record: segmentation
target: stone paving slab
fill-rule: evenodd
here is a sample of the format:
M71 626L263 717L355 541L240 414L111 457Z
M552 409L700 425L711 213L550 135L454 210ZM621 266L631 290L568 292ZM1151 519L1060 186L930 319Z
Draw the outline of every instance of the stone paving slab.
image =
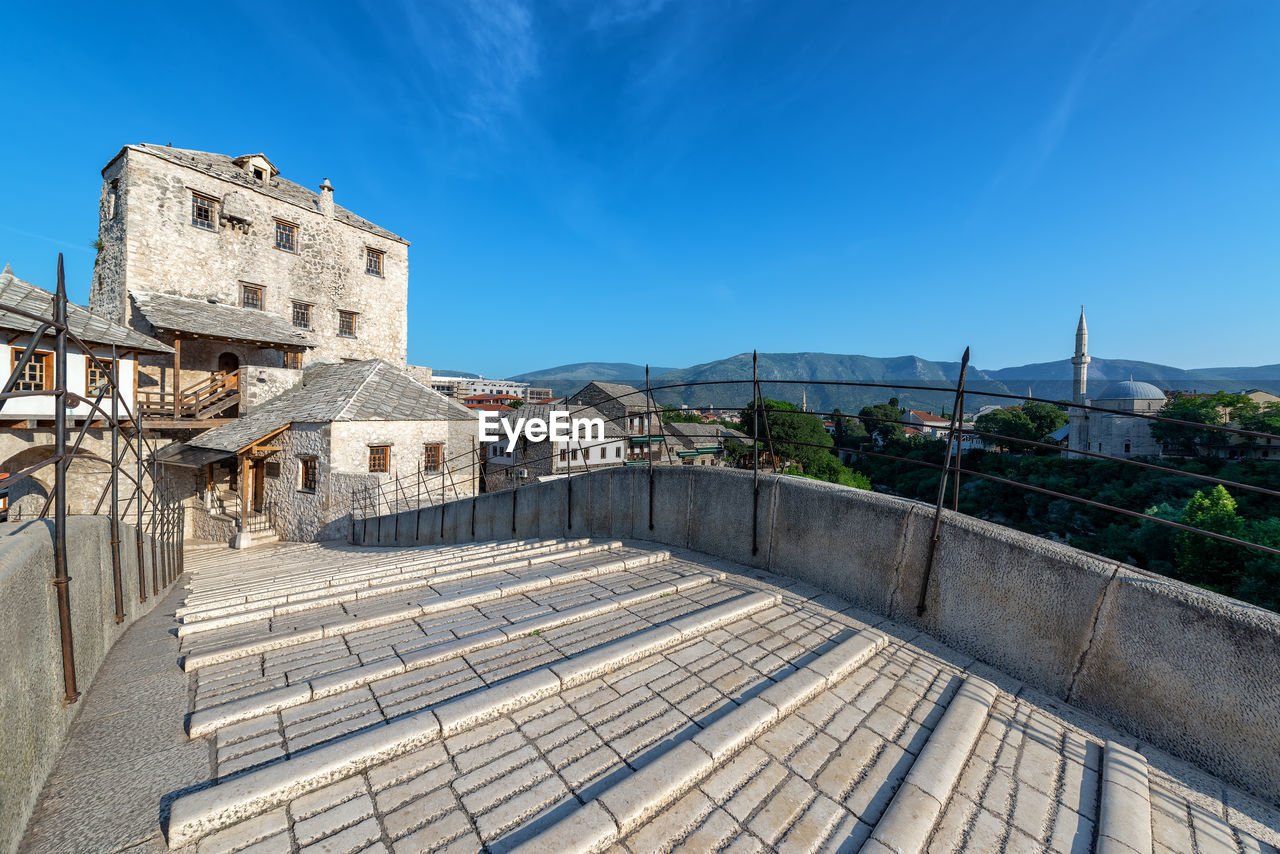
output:
M539 563L439 583L190 634L178 644L173 602L146 635L151 664L120 664L132 690L96 681L74 732L29 830L24 850L183 851L205 852L508 851L866 851L1124 851L1277 853L1279 812L1065 704L1042 695L913 629L870 615L804 583L690 552L625 541L606 552L636 560L582 577L531 583L552 571L598 566L605 551L573 555L581 540L528 541L412 549L280 545L238 553L191 554L189 619L316 593L335 583L362 590L409 571L445 579L451 566L492 567L518 553ZM383 622L181 670L176 661L198 645L250 642L355 615L387 616ZM398 610L446 595L471 599L406 617ZM147 760L117 767L98 758L114 747ZM114 716L144 725L114 727ZM188 713L196 737L181 732Z

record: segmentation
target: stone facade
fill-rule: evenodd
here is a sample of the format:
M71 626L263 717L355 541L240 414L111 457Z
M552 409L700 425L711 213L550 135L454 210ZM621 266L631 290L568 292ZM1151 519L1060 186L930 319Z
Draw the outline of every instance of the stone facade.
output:
M380 357L402 367L406 362L407 339L408 242L332 205L332 189L316 194L273 175L260 181L223 156L148 146L127 146L103 170L99 236L101 244L91 288L91 309L119 323L138 324L127 295L132 291L150 291L241 306L243 284L262 288L263 310L293 323L293 302L311 305L309 336L316 346L304 356L304 363ZM213 370L224 345L209 342L207 351L184 345L182 364L197 372ZM242 364L282 366L282 353L246 346L239 355ZM193 224L193 193L213 201L212 229ZM277 221L294 227L294 252L277 248ZM355 337L339 335L339 310L357 313ZM367 272L370 251L381 254L381 276ZM249 170L263 166L255 157L243 165Z
M446 499L472 496L476 490L468 455L474 435L474 422L459 421L361 421L318 424L295 424L271 441L280 449L267 459L279 466L270 468L265 483L264 494L276 534L283 540L299 542L347 538L353 491L393 481L399 476L413 495L438 501L442 490ZM419 489L418 478L425 443L444 443L442 456L450 471L424 477ZM369 446L390 445L389 473L369 473ZM303 459L317 459L317 480L314 492L302 489Z
M293 369L250 366L241 369L240 380L240 391L241 395L240 412L247 414L257 407L293 387L302 381L303 371Z

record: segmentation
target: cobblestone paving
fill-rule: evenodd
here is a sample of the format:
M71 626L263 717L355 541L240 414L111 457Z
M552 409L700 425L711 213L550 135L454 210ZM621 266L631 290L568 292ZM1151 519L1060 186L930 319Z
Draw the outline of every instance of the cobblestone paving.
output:
M349 683L219 727L209 735L211 793L267 784L264 776L342 751L364 736L434 716L452 700L493 704L477 723L405 746L347 773L327 777L205 833L189 849L199 852L483 852L579 850L558 833L583 826L628 785L647 799L642 821L622 821L600 847L619 852L857 851L882 845L913 770L932 745L957 743L951 791L922 837L922 852L1085 852L1095 850L1104 794L1102 767L1109 744L1137 749L1148 762L1152 852L1278 854L1279 812L1057 700L1042 695L907 627L870 615L800 582L674 549L668 559L576 578L199 667L188 673L191 713L216 714L240 702L252 705L340 675ZM288 548L236 557L226 568L203 562L192 602L275 596L283 584L314 591L329 577L376 579L386 567L472 561L489 549L496 563L525 549L571 550L574 543L518 544L410 550ZM402 606L660 551L649 544L629 543L606 552L549 559L535 564L185 636L183 652L289 632L352 616L391 613ZM645 785L645 771L737 714L801 691L742 744L712 761ZM505 688L603 652L617 656L616 663L549 692L511 697ZM960 740L949 713L972 680L999 688L969 742ZM881 638L855 665L824 682L819 677L838 650L861 637ZM712 617L757 591L775 596L719 622Z

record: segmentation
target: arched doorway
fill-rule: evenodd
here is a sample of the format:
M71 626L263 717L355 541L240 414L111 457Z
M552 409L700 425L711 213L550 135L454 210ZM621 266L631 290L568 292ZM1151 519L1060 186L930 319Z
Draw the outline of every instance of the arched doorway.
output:
M222 352L218 358L218 371L225 374L229 374L239 369L240 363L237 355L230 352Z

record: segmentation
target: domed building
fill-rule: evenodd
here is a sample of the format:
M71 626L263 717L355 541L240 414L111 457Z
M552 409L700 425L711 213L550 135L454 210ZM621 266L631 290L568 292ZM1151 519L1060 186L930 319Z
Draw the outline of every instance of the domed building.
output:
M1069 452L1086 451L1115 457L1160 456L1162 449L1150 433L1151 420L1119 414L1073 409L1069 411L1068 456L1080 456ZM1110 383L1098 397L1090 398L1087 394L1087 367L1090 361L1087 351L1087 330L1083 307L1076 334L1076 351L1072 361L1074 367L1073 402L1123 412L1156 414L1165 404L1166 396L1159 388L1149 383L1132 380Z

